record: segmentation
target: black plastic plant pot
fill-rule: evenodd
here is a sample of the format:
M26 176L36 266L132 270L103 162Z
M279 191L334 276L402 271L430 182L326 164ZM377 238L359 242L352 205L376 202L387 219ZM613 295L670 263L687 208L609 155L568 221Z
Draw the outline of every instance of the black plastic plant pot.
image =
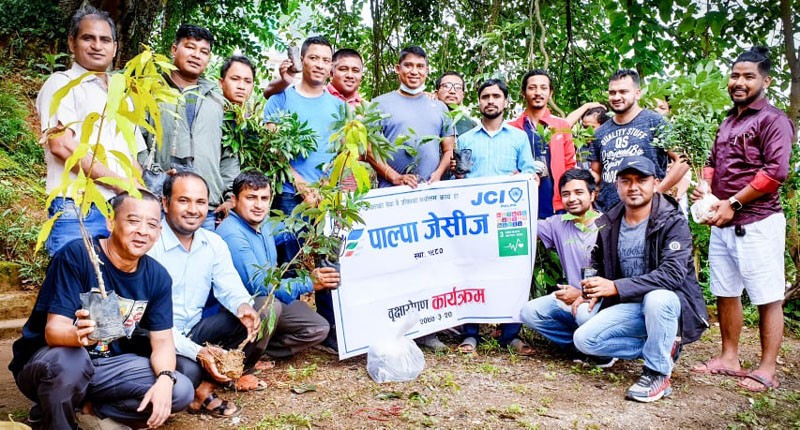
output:
M95 321L96 327L94 331L89 335L89 339L96 341L109 342L120 338L126 336L123 325L123 319L120 310L119 298L115 292L110 292L104 300L98 291L93 291L80 294L82 308L89 310L91 320Z

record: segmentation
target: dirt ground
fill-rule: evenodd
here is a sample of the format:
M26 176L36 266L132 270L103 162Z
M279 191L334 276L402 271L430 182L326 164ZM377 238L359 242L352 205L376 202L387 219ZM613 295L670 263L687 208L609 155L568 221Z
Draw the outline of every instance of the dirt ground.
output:
M736 378L690 374L691 366L718 351L719 329L714 327L699 341L685 348L671 380L675 391L671 397L652 404L640 404L624 400L624 392L637 379L641 369L641 362L619 362L611 369L603 371L582 366L557 353L544 341L533 338L533 344L540 352L535 358L512 356L505 351L480 350L477 356L467 356L454 352L444 354L426 353L426 370L414 382L377 384L366 373L366 355L340 362L334 357L318 351L308 351L290 360L278 362L276 368L259 375L270 385L265 391L245 393L222 392L221 396L234 401L243 410L234 418L223 419L179 414L170 419L165 427L170 430L315 428L324 429L405 429L425 427L447 429L531 429L568 428L572 429L751 428L800 428L800 341L788 335L781 350L779 375L782 387L767 394L747 393L736 386ZM0 372L0 416L24 421L30 403L17 390L9 372ZM745 329L742 351L743 364L748 367L757 363L759 347L756 329ZM10 359L10 340L0 343L0 359L6 364Z

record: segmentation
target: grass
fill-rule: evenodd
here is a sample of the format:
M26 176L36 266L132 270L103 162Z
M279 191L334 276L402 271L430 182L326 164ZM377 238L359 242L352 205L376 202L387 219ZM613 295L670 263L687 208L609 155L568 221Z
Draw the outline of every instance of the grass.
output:
M253 428L257 430L288 429L311 429L313 424L313 420L311 416L303 414L296 414L283 414L272 416L267 416L263 418ZM249 429L252 427L241 427L238 429L243 430Z

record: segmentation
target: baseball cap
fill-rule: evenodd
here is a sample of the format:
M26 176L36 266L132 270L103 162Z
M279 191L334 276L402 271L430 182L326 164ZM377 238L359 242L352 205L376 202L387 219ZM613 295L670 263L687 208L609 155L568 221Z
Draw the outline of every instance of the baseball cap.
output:
M654 164L649 158L642 156L633 156L624 158L617 172L617 176L628 170L633 170L645 176L655 176L656 168Z

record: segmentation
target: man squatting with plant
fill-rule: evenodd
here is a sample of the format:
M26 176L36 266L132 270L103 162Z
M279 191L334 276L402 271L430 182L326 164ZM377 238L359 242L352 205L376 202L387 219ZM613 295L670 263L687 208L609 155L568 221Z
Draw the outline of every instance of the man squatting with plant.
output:
M452 122L447 115L448 109L442 102L430 99L425 93L425 85L429 72L427 56L424 50L417 46L408 46L401 50L395 69L399 80L399 89L382 95L374 100L381 112L390 115L382 121L382 131L387 140L396 145L401 136L410 137L412 129L415 135L410 142L415 155L406 150L396 151L391 160L382 160L375 157L368 148L367 160L376 172L379 180L379 187L404 186L416 188L419 181L435 182L441 180L449 168L455 142ZM442 350L447 348L434 333L415 339L418 343L435 350Z
M228 246L217 234L201 228L208 212L209 189L204 178L193 172L180 171L167 178L164 184L162 202L166 225L149 254L165 267L172 279L173 331L175 346L178 355L177 368L191 380L195 390L194 402L189 406L190 412L210 413L219 416L229 416L236 412L236 406L217 397L213 392L217 383L229 383L231 378L219 372L214 360L226 352L219 347L230 349L237 348L244 339L254 340L244 347L245 369L254 367L266 349L271 333L265 332L260 340L256 341L261 319L253 304L261 310L263 318L269 318L271 309L263 306L266 297L257 297L253 300L236 272ZM204 316L202 311L211 290L224 309L214 315ZM239 389L259 388L244 385L256 382L251 378L239 378Z
M574 346L584 354L599 357L615 357L623 359L645 359L641 378L628 389L626 397L639 402L652 402L671 394L670 376L682 345L696 341L708 326L705 304L693 269L692 242L688 224L674 199L655 191L659 181L655 176L657 169L652 160L643 156L626 157L618 167L616 185L621 203L595 221L598 237L592 257L592 264L598 275L581 281L582 288L589 301L589 310L601 305L601 310L573 332ZM579 306L586 300L579 296L573 303L573 307Z
M538 193L538 219L544 219L558 212L563 212L564 208L557 185L562 174L576 165L575 148L571 133L571 127L566 121L551 114L547 106L554 93L552 81L547 71L540 68L526 72L521 81L521 94L525 100L526 110L515 120L508 123L512 126L524 131L528 137L532 155L537 162L537 172L540 176L540 183Z
M324 174L320 166L331 161L333 154L329 152L330 144L331 126L339 112L343 102L326 91L326 82L331 73L332 47L329 41L323 37L315 36L306 39L301 46L302 76L300 82L269 98L264 113L264 120L269 128L275 129L276 118L282 113L295 113L300 122L306 122L316 135L316 149L305 157L298 157L290 162L291 181L283 184L281 193L277 193L274 197L273 207L280 210L288 216L300 202L305 202L312 207L318 206L320 195L309 185L320 180ZM333 304L330 289L324 288L315 292L315 301L318 313L328 321L330 329L327 337L321 346L328 352L337 353ZM284 251L279 263L291 261L301 248L296 237L283 243Z
M504 123L504 111L508 106L508 88L502 80L490 79L481 84L477 91L480 112L482 116L480 124L458 138L458 149L471 151L472 165L471 171L463 175L456 174L457 178L472 178L509 175L517 173L535 173L534 162L525 132ZM517 354L530 355L534 350L518 336L521 326L518 322L500 324L501 335L498 340L501 347L511 347ZM464 324L463 339L458 349L464 353L474 353L479 339L479 324Z
M225 103L214 82L201 77L209 62L214 40L209 29L183 23L177 30L175 41L171 49L175 70L165 77L168 83L182 93L184 99L176 105L160 104L163 133L163 146L154 150L155 136L146 133L149 149L139 153L138 158L146 170L156 166L161 170L170 172L188 170L196 172L206 180L210 189L209 208L203 227L212 231L227 213L231 204L227 199L230 195L233 180L240 171L239 159L230 148L222 146L222 125ZM158 194L162 190L151 190Z
M47 139L44 148L47 169L46 180L46 190L48 194L61 185L65 162L74 152L80 142L83 121L91 114L103 114L107 99L107 71L111 65L117 48L116 26L107 13L91 7L78 9L72 18L67 45L75 58L69 70L56 72L48 78L38 94L36 106L43 132ZM124 154L137 169L141 170L122 134L116 132L115 123L105 121L101 128L96 126L89 141L92 145L99 139L103 144L108 154L106 165L94 159L91 152L80 160L81 169L95 179L102 177L120 178L125 174L118 159L110 154L112 150ZM67 243L81 236L79 212L72 197L55 197L48 209L48 214L51 218L61 212L46 242L46 247L51 256ZM93 204L82 222L91 236L108 234L105 215ZM59 104L55 114L50 116L51 103L56 92L60 89L87 72L94 72L69 91ZM120 191L117 187L97 182L98 188L106 199L111 198ZM138 150L146 148L141 134L137 131L135 136ZM77 180L77 165L69 177L71 181Z
M176 357L172 334L173 321L170 276L162 266L145 254L154 244L161 230L161 211L158 198L142 190L142 199L134 198L124 192L113 198L114 217L109 222L110 236L95 236L91 241L102 264L101 271L106 291L119 295L125 334L129 337L107 342L99 342L89 338L98 325L81 305L81 294L99 288L97 273L82 239L72 240L54 255L30 317L23 328L23 336L13 344L13 358L9 367L21 392L35 403L29 419L40 422L45 429L95 428L117 424L115 420L131 425L155 428L164 423L170 414L184 410L193 398L191 382L183 375L176 372ZM137 326L149 330L150 354L138 355L129 339Z
M627 157L644 155L656 165L656 176L660 181L656 188L658 192L665 193L678 183L689 169L688 165L682 162L676 153L654 146L653 142L667 124L663 117L654 111L642 108L639 104L641 94L639 74L634 70L621 69L614 73L609 79L608 94L610 108L615 114L611 120L606 122L596 129L587 158L591 163L591 169L595 175L600 187L596 205L602 211L606 212L621 201L614 186L619 168ZM667 163L670 159L674 163L673 168L666 172Z
M776 362L782 340L784 322L782 308L785 285L784 268L785 235L786 221L781 207L779 189L788 173L791 150L794 139L794 125L783 112L769 104L765 92L771 82L771 62L766 48L754 47L734 59L727 89L734 104L719 128L703 177L710 185L711 193L721 200L710 207L715 214L708 222L712 227L709 245L710 289L717 299L722 345L721 354L694 368L693 372L743 377L739 385L747 390L758 392L778 387ZM761 344L761 358L758 368L748 373L742 370L739 360L738 347L743 321L741 294L745 288L751 302L758 307ZM704 194L699 187L693 191L692 200L700 200Z
M591 253L595 246L598 230L594 222L600 214L591 210L596 196L596 181L590 171L576 168L565 171L559 181L559 189L567 214L554 216L538 221L537 236L547 248L555 248L561 262L568 284L559 286L554 293L531 300L522 308L520 316L523 323L560 347L574 352L573 335L576 329L591 318L599 311L600 302L590 311L587 303L577 301L581 296L582 268L591 267ZM616 360L612 357L582 357L602 368L611 367Z
M270 211L271 189L267 176L257 171L242 172L234 181L232 202L234 207L216 231L227 244L231 252L234 266L251 296L273 296L279 300L274 302L275 328L266 352L271 357L286 358L314 345L320 344L328 336L330 324L306 303L299 299L302 295L316 291L336 288L340 281L340 274L332 267L315 268L310 275L310 280L298 277L284 277L284 267L278 267L277 252L273 232L281 228L266 219ZM277 269L270 273L269 268Z

